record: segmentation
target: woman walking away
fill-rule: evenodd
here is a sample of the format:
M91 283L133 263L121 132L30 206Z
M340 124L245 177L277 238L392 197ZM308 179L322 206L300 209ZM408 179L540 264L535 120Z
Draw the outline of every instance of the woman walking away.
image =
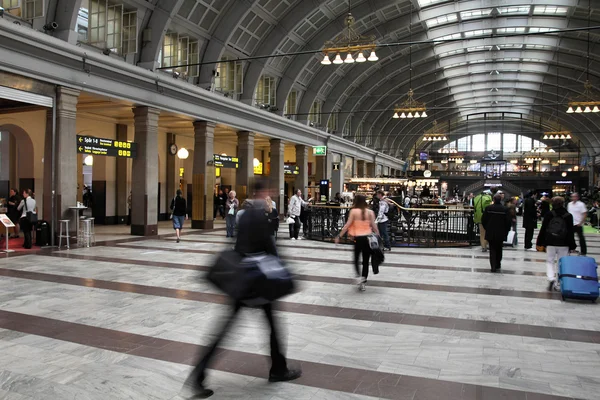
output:
M230 191L225 205L226 217L226 225L227 237L234 237L235 226L236 222L236 218L235 218L239 208L239 201L236 197L236 191Z
M348 221L342 229L339 236L334 241L339 244L339 238L348 232L354 239L354 262L357 277L360 277L359 264L359 257L362 252L362 276L360 279L359 290L364 292L368 276L369 262L371 251L369 240L369 235L374 232L379 235L377 224L375 223L376 217L373 211L368 209L366 198L364 195L356 195L353 207L349 214Z
M170 207L172 211L172 215L173 227L175 230L177 238L177 243L181 242L180 241L180 234L182 230L184 225L184 221L188 219L187 211L187 207L186 200L182 196L182 191L178 189L175 196L172 201Z
M29 189L27 189L22 192L23 199L17 208L18 210L22 212L20 220L21 231L22 230L24 234L24 243L23 247L26 249L32 249L32 234L33 224L28 213L37 214L36 207L36 201L31 197L32 191Z

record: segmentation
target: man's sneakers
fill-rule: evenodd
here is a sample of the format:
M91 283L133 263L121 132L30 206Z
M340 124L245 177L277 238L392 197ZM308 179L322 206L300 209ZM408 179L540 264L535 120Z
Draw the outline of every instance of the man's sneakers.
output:
M269 378L269 382L285 382L294 380L300 378L303 372L299 369L287 369L287 371L281 374L276 374L270 373Z

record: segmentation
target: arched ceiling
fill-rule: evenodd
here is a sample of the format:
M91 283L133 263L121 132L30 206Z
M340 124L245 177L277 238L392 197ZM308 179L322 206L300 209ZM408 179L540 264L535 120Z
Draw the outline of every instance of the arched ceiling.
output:
M322 101L324 113L338 112L340 129L351 123L350 138L362 123L363 142L394 155L411 148L422 132L430 128L435 117L442 124L449 120L465 120L470 114L485 112L514 112L530 117L557 119L561 125L575 132L591 155L600 152L600 114L580 115L565 114L563 104L556 111L555 102L564 103L583 91L587 58L587 32L551 33L556 30L588 27L588 6L592 4L591 25L600 25L600 10L589 0L351 0L351 11L356 20L355 28L362 35L376 35L380 60L375 63L321 66L321 54L306 54L253 60L246 63L242 101L251 102L260 77L265 73L277 77L277 108L282 111L290 90L299 90L298 120L304 121L314 100ZM349 0L147 0L150 6L143 19L144 27L152 27L152 41L139 52L137 62L141 65L156 62L164 33L171 29L183 29L196 35L202 43L201 62L216 61L225 56L246 57L321 49L326 41L342 33ZM415 89L415 98L439 109L429 113L429 118L410 121L391 120L393 106L403 100L409 88ZM594 30L591 34L590 61L591 81L597 90L600 80L598 69L600 32ZM213 75L214 63L201 67L199 83L209 85ZM391 43L406 42L410 40L422 42L411 46L384 46ZM495 37L506 34L528 34L525 36Z

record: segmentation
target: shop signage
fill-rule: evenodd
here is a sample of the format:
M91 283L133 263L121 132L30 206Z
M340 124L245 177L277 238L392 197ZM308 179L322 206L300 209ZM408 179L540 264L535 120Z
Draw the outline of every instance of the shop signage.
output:
M333 171L339 171L340 169L340 163L333 163Z
M14 224L6 214L0 214L0 222L7 228L12 228L16 226Z
M254 165L253 167L253 171L255 175L262 175L263 173L263 164L264 163L260 162L256 164L258 165Z
M298 175L300 174L300 170L299 166L292 164L284 164L284 174L287 175Z
M318 156L326 156L327 154L327 146L314 146L313 149L313 155Z
M214 166L218 168L232 168L236 169L239 168L239 159L238 157L234 157L215 154L214 157Z
M573 181L556 181L556 184L570 185L573 184Z
M137 144L135 143L124 141L119 141L108 139L77 135L77 152L81 154L86 154L96 156L123 157L130 158L135 158L137 154Z

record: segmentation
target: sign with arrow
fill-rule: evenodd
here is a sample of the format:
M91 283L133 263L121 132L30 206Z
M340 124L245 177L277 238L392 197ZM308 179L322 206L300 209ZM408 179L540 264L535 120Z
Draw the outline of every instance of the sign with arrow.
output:
M77 153L86 154L96 156L123 157L128 158L135 158L137 154L137 144L131 142L100 138L77 135Z

